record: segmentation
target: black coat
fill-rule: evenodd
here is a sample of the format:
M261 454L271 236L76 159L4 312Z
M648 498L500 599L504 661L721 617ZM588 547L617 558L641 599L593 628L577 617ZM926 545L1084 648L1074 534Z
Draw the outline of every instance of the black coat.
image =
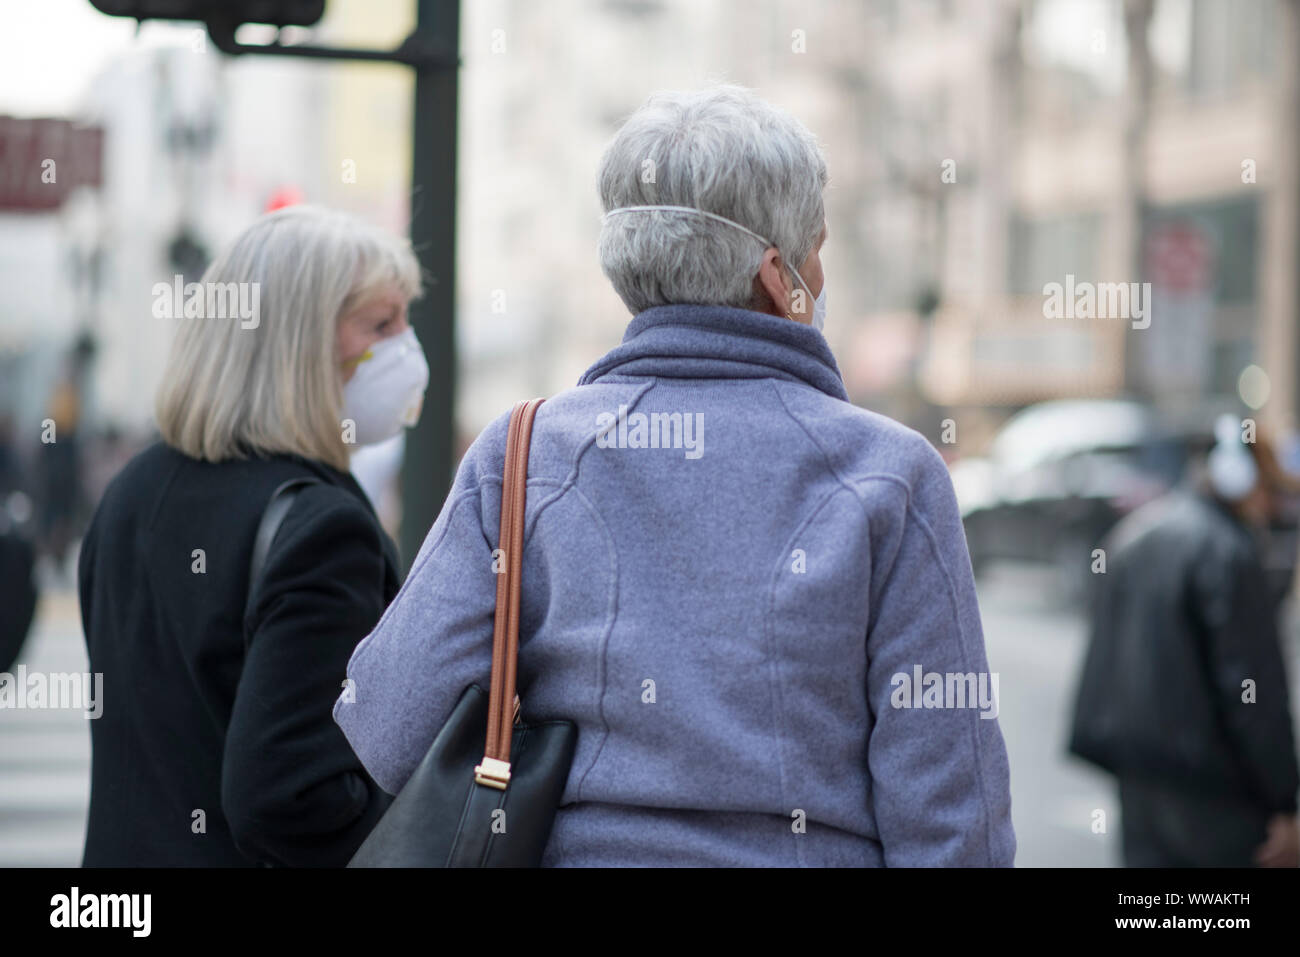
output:
M323 464L289 456L210 464L157 444L135 457L109 485L85 536L79 562L81 609L92 672L103 673L103 711L92 723L92 785L84 861L85 866L328 866L345 864L391 801L365 772L331 715L354 647L371 630L400 585L396 550L353 477ZM274 488L298 475L320 480L300 492L282 525L249 601L249 565L255 531Z
M1209 499L1179 492L1150 504L1122 521L1107 543L1107 569L1098 577L1091 638L1076 702L1069 750L1119 775L1150 778L1195 793L1235 799L1264 813L1295 812L1300 785L1285 674L1276 625L1276 610L1250 534L1227 510ZM1244 680L1255 682L1255 703L1243 702Z

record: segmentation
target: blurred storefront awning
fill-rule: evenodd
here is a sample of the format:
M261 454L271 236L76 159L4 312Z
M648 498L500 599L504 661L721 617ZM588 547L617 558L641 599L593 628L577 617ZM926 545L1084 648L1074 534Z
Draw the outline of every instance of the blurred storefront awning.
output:
M921 382L927 398L940 405L1022 405L1047 399L1114 396L1122 390L1124 337L1128 321L1117 318L1045 318L1042 297L1012 297L983 307L948 302L935 316L927 357L921 371Z
M77 124L67 120L42 118L32 119L0 116L0 211L33 212L53 210L61 206L75 188L82 186L99 187L102 183L104 130L100 127Z

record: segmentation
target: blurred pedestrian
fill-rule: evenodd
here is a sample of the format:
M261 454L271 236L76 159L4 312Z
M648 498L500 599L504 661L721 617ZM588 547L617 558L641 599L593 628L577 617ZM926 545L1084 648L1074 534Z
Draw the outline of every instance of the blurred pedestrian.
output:
M12 414L0 411L0 499L6 498L14 491L26 492L28 484L25 477L23 465L19 453L16 429Z
M407 320L407 304L419 288L418 266L406 243L342 214L299 205L265 216L246 229L208 269L200 292L227 283L219 294L257 305L257 315L211 315L211 296L176 320L175 339L156 402L162 441L137 454L107 488L86 536L80 559L81 608L92 671L103 673L103 714L92 724L93 766L85 865L341 865L348 860L390 801L358 761L329 713L352 649L376 622L399 587L398 555L348 468L351 447L386 439L415 420L429 372ZM255 579L249 573L254 541L273 491L289 480L304 480Z
M18 658L31 627L38 598L34 573L35 551L27 529L30 502L25 492L26 483L18 453L13 419L8 413L0 413L0 672L8 672Z
M822 330L827 296L823 268L825 162L812 135L793 118L739 87L656 95L623 126L603 158L598 183L606 218L600 241L602 267L633 316L620 344L536 413L529 457L518 676L524 718L570 720L578 726L577 747L543 865L1010 865L1014 854L1007 757L992 700L953 702L899 692L917 671L990 683L974 584L951 482L940 454L918 433L851 404ZM356 695L339 697L334 713L364 762L387 791L400 791L470 682L488 686L506 414L474 441L401 594L349 663Z
M71 544L80 533L84 518L82 485L84 460L81 435L83 372L88 358L75 348L67 360L65 372L56 384L49 400L34 463L39 542L40 550L49 561L51 573L67 587L71 582L71 573L67 568L67 557Z
M1089 647L1077 695L1069 750L1118 776L1124 860L1127 866L1297 866L1296 808L1300 786L1285 671L1276 622L1277 604L1270 593L1256 535L1268 522L1283 475L1265 443L1242 443L1240 423L1227 416L1219 421L1203 479L1194 489L1180 488L1133 512L1114 529L1105 545L1106 571L1098 576Z

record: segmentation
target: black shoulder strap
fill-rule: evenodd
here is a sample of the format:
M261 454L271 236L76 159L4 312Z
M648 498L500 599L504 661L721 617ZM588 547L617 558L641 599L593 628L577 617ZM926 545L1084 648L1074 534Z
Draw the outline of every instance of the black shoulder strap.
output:
M261 576L271 547L280 527L291 508L299 492L308 485L320 484L316 478L298 477L284 482L275 489L264 511L255 536L249 572L246 601L251 602L255 586ZM245 632L246 648L250 636Z

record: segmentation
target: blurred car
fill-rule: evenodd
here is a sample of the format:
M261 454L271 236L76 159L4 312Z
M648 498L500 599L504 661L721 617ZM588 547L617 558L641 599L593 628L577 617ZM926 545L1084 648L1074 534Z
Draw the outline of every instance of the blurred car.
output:
M1082 598L1090 576L1094 551L1119 518L1176 485L1189 462L1207 449L1212 436L1208 428L1184 428L1162 422L1150 407L1130 400L1063 400L1035 404L1013 415L995 437L987 458L962 458L950 470L966 530L971 557L977 576L993 561L1007 559L1048 563L1056 567L1062 597L1075 602Z

